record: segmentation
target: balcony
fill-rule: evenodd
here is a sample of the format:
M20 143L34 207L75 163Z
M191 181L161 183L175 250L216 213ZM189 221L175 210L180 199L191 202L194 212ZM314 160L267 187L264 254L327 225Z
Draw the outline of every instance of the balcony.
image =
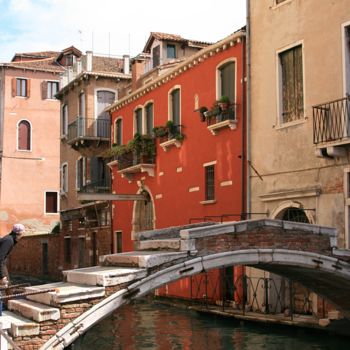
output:
M156 153L155 141L153 137L148 135L142 135L136 134L132 140L126 145L115 146L110 149L108 153L109 157L115 159L108 164L109 167L118 166L118 173L126 177L131 180L134 174L145 172L150 176L154 176Z
M92 119L86 118L78 117L75 121L68 125L68 132L67 143L73 147L74 149L78 149L82 147L88 147L93 146L98 147L102 143L108 144L110 140L110 123L109 119Z
M236 115L235 110L235 104L231 104L227 110L223 110L218 107L210 111L204 112L205 119L207 122L207 128L213 135L217 135L218 131L223 128L229 128L232 130L236 129L237 125Z
M88 200L86 201L94 200L97 193L98 194L107 194L111 193L111 180L108 176L108 178L97 180L99 181L88 182L77 190L77 199L81 201Z
M181 129L182 125L172 125L174 124L168 122L168 126L163 128L163 133L160 133L159 137L160 147L162 147L164 151L167 151L169 147L175 146L178 148L181 146L184 136L181 132Z
M313 143L319 148L330 146L340 146L350 143L350 98L348 95L347 97L321 104L313 106Z

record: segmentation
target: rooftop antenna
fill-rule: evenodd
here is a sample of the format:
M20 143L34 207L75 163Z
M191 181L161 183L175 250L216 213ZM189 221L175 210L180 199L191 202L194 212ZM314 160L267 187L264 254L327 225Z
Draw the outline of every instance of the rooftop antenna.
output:
M81 45L80 49L83 50L83 41L82 34L82 30L79 29L78 31L80 40L80 45Z
M110 32L108 32L108 52L110 58Z
M129 37L128 48L128 52L130 56L131 54L131 34L129 31Z
M91 50L93 53L94 49L94 33L92 30L91 44Z

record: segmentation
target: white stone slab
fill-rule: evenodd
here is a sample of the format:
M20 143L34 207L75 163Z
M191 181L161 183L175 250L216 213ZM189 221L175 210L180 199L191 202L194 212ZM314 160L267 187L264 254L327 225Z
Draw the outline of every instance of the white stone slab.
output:
M145 277L147 275L147 271L145 269L129 268L118 267L100 266L93 267L83 268L80 269L63 271L67 282L82 284L92 285L107 286L113 286L129 282L138 279Z
M31 295L28 295L27 298L34 301L48 305L55 305L63 303L76 301L89 299L94 298L103 297L105 293L105 287L92 286L63 282L57 282L59 283L54 283L36 286L27 287L25 288L27 292L32 292L36 291L39 292L48 289L54 289L55 291Z
M158 266L171 261L182 258L187 256L187 252L172 252L150 251L138 251L136 252L131 252L101 256L100 257L100 263L104 265L123 266L147 268Z
M179 250L180 248L180 239L160 239L158 240L148 240L140 241L139 244L138 249L143 250Z
M40 330L39 324L16 314L10 311L4 311L2 317L7 318L7 321L11 323L11 329L10 327L9 332L12 336L16 337L21 336L27 336L38 335Z
M9 300L8 305L8 310L15 311L21 315L32 320L39 322L50 320L58 320L60 317L60 309L51 307L50 306L34 302L29 300L23 299L12 299L14 300Z

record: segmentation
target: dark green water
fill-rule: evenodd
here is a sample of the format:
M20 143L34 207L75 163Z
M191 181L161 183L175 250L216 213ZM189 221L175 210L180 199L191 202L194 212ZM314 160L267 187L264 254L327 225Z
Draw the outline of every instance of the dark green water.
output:
M297 328L259 325L254 323L241 323L231 318L225 318L212 315L207 315L157 304L142 301L134 304L124 306L92 329L71 347L75 350L200 350L260 350L264 349L273 350L350 350L350 338L345 338L338 336Z

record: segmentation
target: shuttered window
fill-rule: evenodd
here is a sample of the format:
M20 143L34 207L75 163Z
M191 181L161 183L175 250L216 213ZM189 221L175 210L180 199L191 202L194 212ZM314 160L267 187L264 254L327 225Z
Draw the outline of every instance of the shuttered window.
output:
M115 121L115 141L114 139L115 144L119 146L122 145L122 119L120 118Z
M176 125L180 125L180 89L176 89L171 92L171 118L175 126Z
M303 118L304 114L303 78L302 46L299 45L279 54L281 77L281 87L282 123L288 123Z
M153 68L159 66L160 62L160 47L159 45L155 47L152 50L152 56L153 64Z
M29 79L21 78L13 78L12 81L12 96L29 97L30 95L30 81Z
M215 198L215 165L205 166L205 200L214 200Z
M235 62L232 61L225 64L220 67L219 68L219 77L220 81L219 83L220 91L220 95L219 97L223 96L227 96L229 99L230 103L234 103L235 101L235 87L236 83L235 78Z
M22 120L18 125L18 150L24 150L28 151L31 150L31 126L29 122L25 120Z
M61 135L64 136L68 134L68 105L66 104L64 104L62 108L61 123Z
M141 108L137 108L135 112L135 128L134 126L135 133L142 134L142 110Z
M146 132L149 136L152 133L153 129L153 122L154 124L153 115L153 103L149 103L145 108L146 116Z
M58 197L57 192L46 192L45 195L45 212L48 213L57 213L58 211Z
M176 58L176 48L174 44L167 44L167 58L174 59Z

